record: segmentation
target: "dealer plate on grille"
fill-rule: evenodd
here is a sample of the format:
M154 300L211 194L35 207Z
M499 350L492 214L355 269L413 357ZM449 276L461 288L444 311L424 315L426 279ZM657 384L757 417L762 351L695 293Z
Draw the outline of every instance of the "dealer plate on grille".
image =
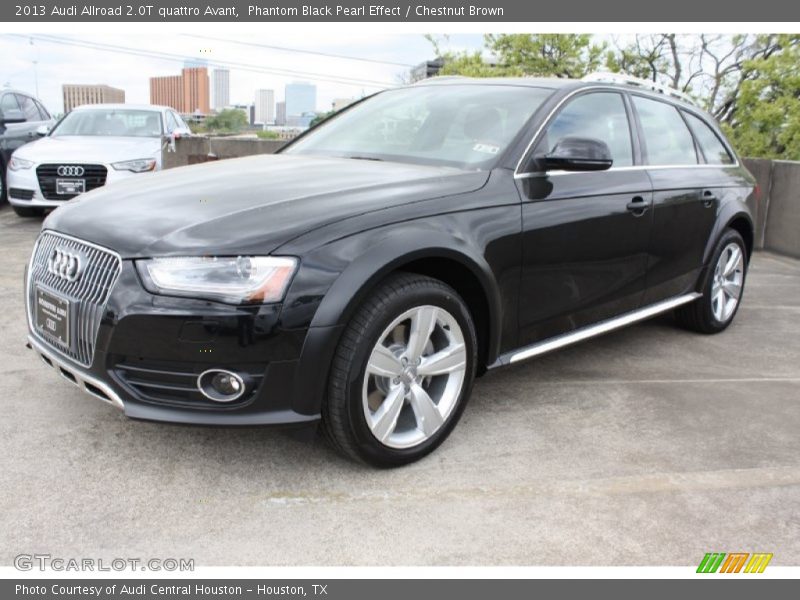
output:
M85 179L56 179L56 193L60 195L75 195L84 193L85 189Z
M42 289L37 287L35 295L35 324L39 330L65 347L69 347L69 320L70 308L69 301Z

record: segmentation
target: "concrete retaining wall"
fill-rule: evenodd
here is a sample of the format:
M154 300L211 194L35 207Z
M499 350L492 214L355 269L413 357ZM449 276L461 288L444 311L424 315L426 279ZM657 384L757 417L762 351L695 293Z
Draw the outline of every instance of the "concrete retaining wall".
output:
M744 164L757 179L761 192L759 200L752 198L750 207L755 217L755 248L765 249L800 258L800 162L778 161L763 159L744 159ZM224 138L188 137L177 140L175 152L163 152L164 168L189 165L214 160L257 154L272 154L285 145L284 141L243 138Z
M214 138L201 137L197 136L177 139L175 152L163 151L163 168L170 168L200 163L215 160L259 154L272 154L285 145L286 141L256 139L250 138L228 138L224 137Z

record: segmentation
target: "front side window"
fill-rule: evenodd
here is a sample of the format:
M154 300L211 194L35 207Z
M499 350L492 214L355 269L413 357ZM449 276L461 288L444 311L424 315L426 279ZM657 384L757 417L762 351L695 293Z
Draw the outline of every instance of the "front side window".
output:
M377 94L329 120L287 148L286 154L308 154L450 166L473 169L490 168L526 124L533 113L554 90L523 86L466 84L462 85L433 85L404 88Z
M54 137L65 136L110 136L133 137L160 137L162 133L161 116L159 112L150 110L118 109L85 109L72 111L57 125L50 135Z
M648 164L656 166L687 165L693 165L698 163L693 137L677 108L667 103L635 95L632 99L641 123Z
M609 147L613 161L613 166L629 166L633 164L633 156L631 132L623 98L620 94L611 92L600 92L581 95L570 102L560 111L548 127L544 136L537 146L536 155L540 156L551 152L558 142L566 137L576 137L591 138L605 142Z
M34 101L37 107L40 114L42 120L49 120L52 118L48 111L45 108L40 102L36 101Z
M37 107L33 100L27 96L17 94L17 100L25 116L28 121L38 121L42 120Z
M731 164L735 161L728 150L710 126L704 121L698 117L690 113L684 111L684 114L690 125L700 146L707 163L714 165Z

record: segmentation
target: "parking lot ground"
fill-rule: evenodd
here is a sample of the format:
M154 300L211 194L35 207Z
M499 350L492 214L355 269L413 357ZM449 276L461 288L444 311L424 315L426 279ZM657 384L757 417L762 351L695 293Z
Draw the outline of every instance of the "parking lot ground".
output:
M320 440L306 443L277 430L187 427L132 421L59 378L25 348L22 274L41 221L19 219L6 207L0 210L0 480L0 564L9 565L17 553L45 552L61 557L186 557L205 565L694 565L709 551L773 552L773 565L800 565L800 262L760 252L754 257L742 307L734 324L723 335L703 336L677 329L669 315L488 375L479 381L460 425L436 454L401 470L376 471L342 460Z

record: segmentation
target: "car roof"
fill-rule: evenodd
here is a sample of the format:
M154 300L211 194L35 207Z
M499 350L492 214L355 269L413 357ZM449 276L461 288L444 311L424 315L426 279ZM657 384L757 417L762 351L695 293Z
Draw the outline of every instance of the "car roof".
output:
M104 104L88 104L77 106L72 110L86 110L109 109L119 109L144 110L161 112L174 109L165 106L146 104L137 104L115 103L108 103Z
M498 85L522 87L532 87L550 89L554 91L570 91L585 88L612 88L642 95L672 103L686 109L708 116L707 112L699 106L675 96L655 90L628 84L609 81L598 81L566 78L548 77L500 77L478 78L459 76L435 76L415 83L410 87L460 85Z

